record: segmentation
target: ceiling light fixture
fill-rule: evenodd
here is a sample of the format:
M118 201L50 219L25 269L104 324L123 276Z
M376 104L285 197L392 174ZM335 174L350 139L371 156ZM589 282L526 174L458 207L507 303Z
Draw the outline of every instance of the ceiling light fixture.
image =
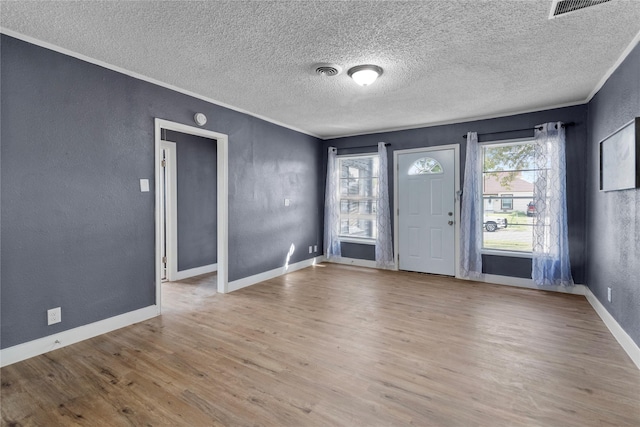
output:
M359 65L352 68L348 70L348 75L358 84L362 86L367 86L373 83L383 72L382 68L378 66L374 65Z

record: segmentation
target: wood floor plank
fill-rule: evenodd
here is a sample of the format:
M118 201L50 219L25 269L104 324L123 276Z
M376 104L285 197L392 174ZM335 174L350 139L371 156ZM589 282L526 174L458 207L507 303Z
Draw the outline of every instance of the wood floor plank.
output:
M163 285L163 315L2 369L1 405L2 425L87 426L103 425L204 426L554 426L640 426L640 372L620 347L584 297L479 283L414 273L385 271L324 263L226 295L216 293L215 274Z

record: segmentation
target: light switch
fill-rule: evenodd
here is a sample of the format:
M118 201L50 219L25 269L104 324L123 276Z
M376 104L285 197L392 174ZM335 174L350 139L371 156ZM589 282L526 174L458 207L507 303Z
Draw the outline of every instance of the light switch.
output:
M284 200L284 205L286 206L290 206L290 199L286 198Z
M143 192L150 192L149 181L148 179L140 179L140 191Z

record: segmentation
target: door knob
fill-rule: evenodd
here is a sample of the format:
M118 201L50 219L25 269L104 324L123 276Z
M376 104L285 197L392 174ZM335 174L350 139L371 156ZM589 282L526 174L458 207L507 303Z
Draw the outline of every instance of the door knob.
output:
M448 225L450 225L450 226L454 224L454 221L450 220L449 222L448 220Z

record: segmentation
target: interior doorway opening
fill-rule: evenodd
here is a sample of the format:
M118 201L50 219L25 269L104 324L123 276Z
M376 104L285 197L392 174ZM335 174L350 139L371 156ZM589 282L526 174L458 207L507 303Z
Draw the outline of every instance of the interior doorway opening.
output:
M155 155L156 171L155 175L156 203L156 304L160 314L162 307L162 282L168 280L179 280L212 272L217 270L216 292L227 293L228 285L228 145L228 135L160 119L155 119ZM201 212L205 209L197 206L190 211L205 218L215 217L215 236L211 237L205 234L193 253L199 253L203 245L215 252L216 263L195 261L196 267L189 267L190 260L179 259L178 254L190 251L183 246L178 252L178 208L177 159L176 142L169 141L166 135L172 132L195 137L211 144L215 152L214 163L208 171L205 167L203 173L215 174L215 184L203 195L197 196L194 200L215 198L213 209L210 202L207 208L214 211ZM186 234L186 238L180 240L189 244L202 237L198 233ZM194 180L202 180L202 177L195 176ZM185 172L191 168L185 167ZM186 193L190 192L188 185Z

